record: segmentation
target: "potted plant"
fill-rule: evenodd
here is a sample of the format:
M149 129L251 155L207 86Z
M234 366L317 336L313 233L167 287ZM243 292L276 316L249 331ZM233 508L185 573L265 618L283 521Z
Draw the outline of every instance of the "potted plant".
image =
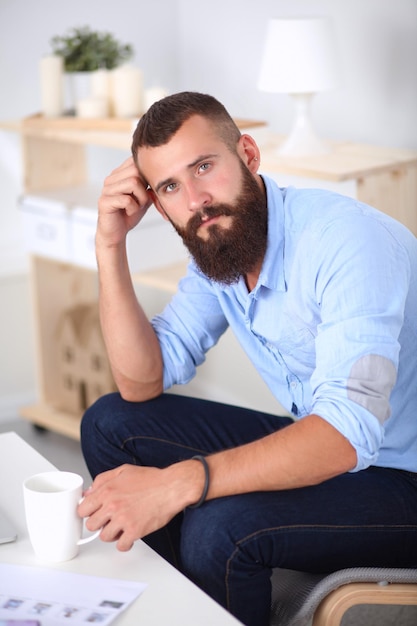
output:
M133 48L131 44L122 44L117 41L111 33L93 31L87 26L75 28L69 30L67 35L61 36L54 36L51 40L52 49L54 54L62 57L64 61L64 67L66 72L87 72L102 69L114 69L123 62L129 60L133 55Z
M65 35L53 37L50 42L54 54L63 58L64 69L67 76L66 83L66 108L69 113L73 113L77 106L78 101L91 95L92 75L100 73L102 76L98 77L101 85L109 83L107 76L102 75L115 68L132 58L134 52L132 44L121 44L111 33L94 31L87 26L71 28Z

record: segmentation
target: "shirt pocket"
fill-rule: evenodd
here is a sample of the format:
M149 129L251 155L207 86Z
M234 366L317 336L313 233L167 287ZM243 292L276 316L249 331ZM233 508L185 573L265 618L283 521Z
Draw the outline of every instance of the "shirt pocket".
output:
M301 379L311 375L315 367L316 360L315 335L312 330L301 320L288 317L286 321L282 326L282 332L275 338L274 343L282 358L290 371L296 375Z

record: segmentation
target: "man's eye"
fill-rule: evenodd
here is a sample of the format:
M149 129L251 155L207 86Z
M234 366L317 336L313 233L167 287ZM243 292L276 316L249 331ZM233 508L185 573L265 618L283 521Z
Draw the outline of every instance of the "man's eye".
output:
M165 192L168 193L169 193L175 190L176 187L176 183L171 183L167 185L166 186L164 189Z
M199 168L200 171L206 171L208 168L209 170L210 164L208 163L204 163L200 165Z

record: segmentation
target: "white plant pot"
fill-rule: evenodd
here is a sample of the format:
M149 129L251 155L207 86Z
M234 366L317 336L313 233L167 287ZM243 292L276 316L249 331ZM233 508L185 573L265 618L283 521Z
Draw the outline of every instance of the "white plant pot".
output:
M65 110L66 114L70 114L74 115L76 111L78 101L91 97L91 90L92 76L93 72L67 72L65 75L65 97L64 95Z

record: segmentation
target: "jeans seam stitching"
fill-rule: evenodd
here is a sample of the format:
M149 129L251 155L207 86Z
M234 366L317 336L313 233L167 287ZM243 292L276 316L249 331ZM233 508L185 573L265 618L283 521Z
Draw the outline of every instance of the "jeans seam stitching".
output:
M209 453L205 450L197 448L169 440L164 439L162 438L146 436L134 436L126 438L122 442L121 448L124 452L126 444L132 441L139 440L154 441L171 445L180 448L188 450L191 452L196 452L204 454L208 454Z
M406 529L417 529L417 525L412 524L394 525L385 525L381 524L367 525L324 525L300 524L298 525L289 525L272 527L261 530L259 530L244 537L237 542L234 550L227 561L225 577L226 597L226 604L229 611L231 610L230 601L230 590L229 579L231 571L231 566L234 559L243 544L248 541L256 538L264 534L272 532L291 529L296 531L302 529L318 530L323 529L329 530L334 529L339 529L344 530L348 529L373 530L396 530L400 531Z

